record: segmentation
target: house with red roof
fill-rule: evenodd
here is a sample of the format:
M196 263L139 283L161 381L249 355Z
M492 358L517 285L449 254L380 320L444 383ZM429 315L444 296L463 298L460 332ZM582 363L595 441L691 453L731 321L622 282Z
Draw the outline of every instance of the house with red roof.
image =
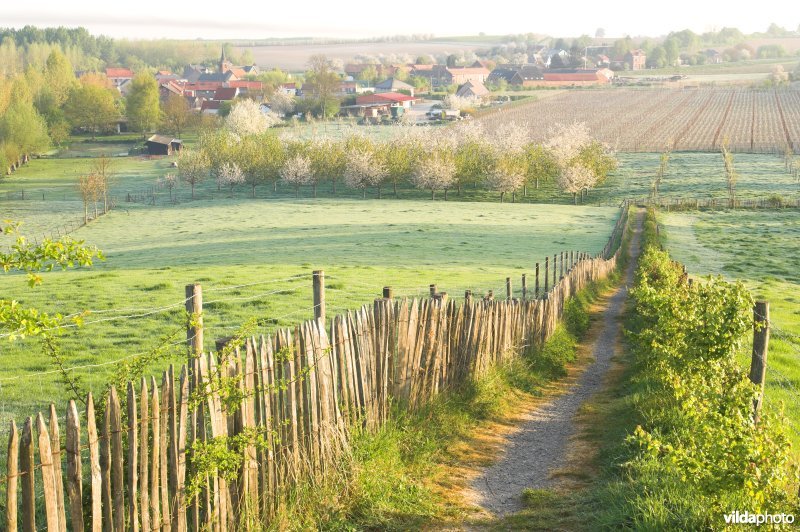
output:
M131 81L135 75L130 69L121 67L108 67L105 72L107 77L112 83L115 88L119 89L124 84Z
M388 92L369 95L356 96L356 105L389 104L387 105L409 108L416 102L416 98L400 93Z

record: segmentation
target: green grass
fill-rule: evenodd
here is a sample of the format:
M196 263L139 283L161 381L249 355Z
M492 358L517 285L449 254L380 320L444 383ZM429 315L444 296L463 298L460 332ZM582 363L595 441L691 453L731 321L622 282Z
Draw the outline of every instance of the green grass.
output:
M800 213L790 211L782 212L723 211L714 213L676 214L662 214L661 219L666 235L666 242L672 256L685 264L691 275L722 275L729 279L739 279L745 282L757 299L764 299L770 302L770 316L774 329L769 346L766 400L774 404L784 402L786 414L795 430L790 431L796 449L800 448L800 339L800 312L797 307L800 302ZM740 355L742 364L750 365L749 345Z
M104 251L108 259L89 270L45 273L41 288L27 289L23 275L0 276L0 293L29 305L66 315L92 309L83 329L70 329L61 340L70 366L102 363L151 349L166 334L174 331L176 344L182 340L184 285L197 281L204 285L206 346L212 348L214 339L232 334L247 318L260 317L262 333L312 317L311 270L323 267L326 273L328 314L354 308L379 296L384 285L392 285L397 297L426 295L430 282L457 298L468 288L481 295L490 289L502 295L507 275L517 280L524 273L532 274L535 263L560 250L583 250L594 253L602 248L619 210L610 208L487 203L355 200L350 199L290 200L223 199L163 206L118 209L73 234ZM3 346L4 356L0 357L0 425L11 416L29 415L52 401L62 403L65 397L56 375L38 375L53 368L31 340ZM115 366L111 365L75 371L94 390L109 378ZM183 360L179 344L153 369ZM143 314L170 306L147 316L90 323L96 320Z

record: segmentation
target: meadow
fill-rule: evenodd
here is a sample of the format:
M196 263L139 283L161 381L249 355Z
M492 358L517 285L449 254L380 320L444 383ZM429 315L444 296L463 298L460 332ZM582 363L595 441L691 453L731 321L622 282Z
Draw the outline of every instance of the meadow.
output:
M383 285L392 285L397 296L426 296L430 282L457 298L468 288L481 296L490 290L503 297L506 277L511 276L519 296L521 274L532 275L535 263L561 250L600 252L619 212L616 208L461 202L448 202L446 210L428 202L409 200L384 201L347 199L271 199L224 198L186 203L117 209L72 235L102 249L107 258L90 269L45 273L42 287L28 289L21 274L0 277L0 292L29 305L68 315L91 309L82 328L69 328L60 340L68 366L87 366L70 373L96 391L120 367L113 362L167 343L170 347L149 368L155 370L184 359L184 285L194 282L203 283L205 304L206 348L212 348L214 339L232 334L249 318L259 318L255 333L265 333L312 317L311 270L322 268L326 273L328 314L351 310L380 296ZM0 360L0 426L11 416L29 415L52 401L62 402L66 396L57 374L32 340L3 345L4 356Z
M757 299L767 300L770 304L770 318L773 328L769 346L766 388L766 400L775 403L783 401L796 446L800 444L800 313L798 305L800 301L800 213L789 211L784 212L722 211L723 212L667 214L662 213L660 222L667 237L667 245L672 256L685 264L691 275L720 275L731 280L742 280ZM740 353L742 364L750 365L750 345Z

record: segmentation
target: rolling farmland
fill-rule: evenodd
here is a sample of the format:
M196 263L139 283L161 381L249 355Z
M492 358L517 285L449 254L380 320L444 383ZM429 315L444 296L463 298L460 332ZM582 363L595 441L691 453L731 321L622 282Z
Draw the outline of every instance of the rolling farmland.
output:
M533 140L542 141L547 138L552 127L558 123L586 122L594 136L620 151L641 152L661 151L668 147L675 151L717 151L727 138L731 151L755 153L782 153L788 144L800 153L800 92L793 90L723 89L668 90L624 90L570 91L539 101L486 115L479 119L489 129L514 120L528 127Z

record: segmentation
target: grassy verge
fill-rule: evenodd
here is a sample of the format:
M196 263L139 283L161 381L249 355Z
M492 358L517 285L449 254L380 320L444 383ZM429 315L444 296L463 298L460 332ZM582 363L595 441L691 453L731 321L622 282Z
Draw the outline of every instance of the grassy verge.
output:
M411 414L397 407L389 423L374 434L363 433L355 438L351 451L334 472L318 485L302 485L294 493L276 528L343 530L367 529L396 530L443 527L461 522L464 516L476 511L464 502L463 493L466 483L463 466L484 465L490 458L480 452L480 432L488 427L511 422L522 406L529 404L545 393L545 388L566 376L568 366L576 361L579 339L585 335L590 325L590 307L618 278L613 277L589 287L567 303L564 321L545 345L525 353L507 365L493 368L485 377L444 394L421 411Z

